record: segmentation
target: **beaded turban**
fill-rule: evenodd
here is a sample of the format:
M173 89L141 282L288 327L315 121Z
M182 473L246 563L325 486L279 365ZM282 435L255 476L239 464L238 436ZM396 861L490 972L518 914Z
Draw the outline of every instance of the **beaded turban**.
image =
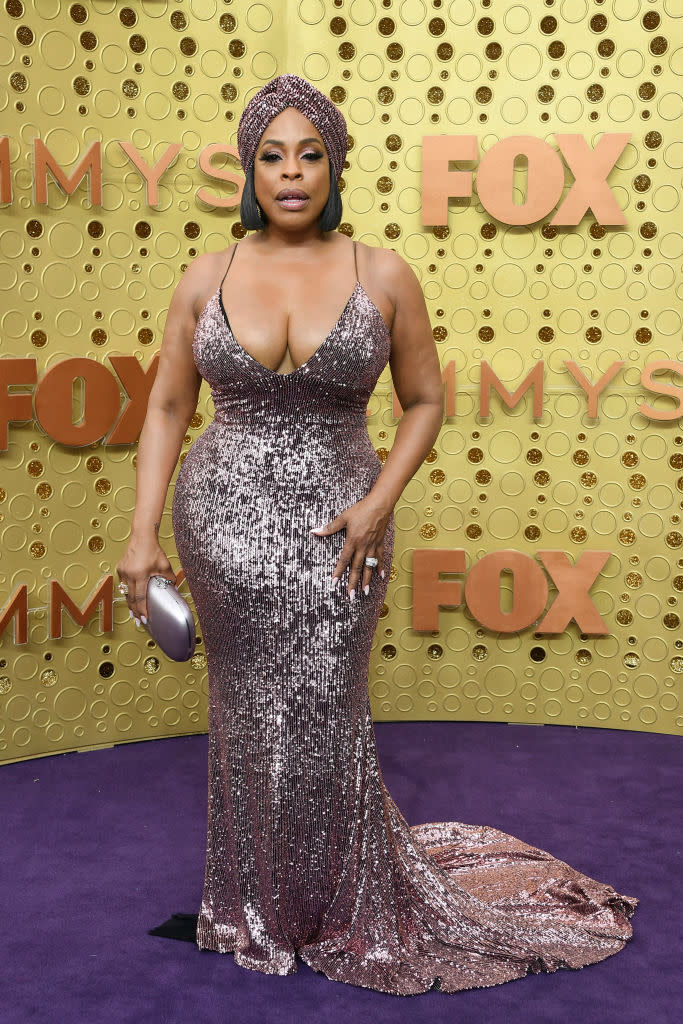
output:
M274 117L287 107L294 107L310 120L321 135L337 180L341 176L348 147L348 133L344 116L327 96L306 80L294 74L282 74L273 79L261 88L247 103L240 118L237 135L237 145L242 168L246 174L253 163L258 145L265 129Z

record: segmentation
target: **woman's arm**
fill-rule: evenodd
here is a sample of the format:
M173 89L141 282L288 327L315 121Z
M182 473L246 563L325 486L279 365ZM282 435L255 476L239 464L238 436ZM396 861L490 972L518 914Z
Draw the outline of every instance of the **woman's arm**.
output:
M411 267L397 254L390 250L381 250L376 278L381 278L386 294L392 297L394 308L390 365L393 383L403 411L392 448L373 486L365 497L314 533L325 536L345 527L347 536L332 576L334 586L349 566L347 591L351 600L355 599L356 588L360 583L367 594L374 569L365 565L365 556L378 557L379 563L375 571L384 576L384 541L387 527L394 506L435 442L441 428L444 408L440 363L421 286Z
M195 410L202 379L194 362L192 343L196 325L195 308L198 296L206 287L206 277L211 274L211 254L202 254L186 269L171 298L161 345L156 376L150 392L144 424L139 438L136 465L136 499L128 546L116 568L120 579L128 585L127 604L138 625L140 617L146 622L146 588L150 575L159 575L175 580L175 573L158 540L158 533L171 477L177 462L188 424Z
M136 501L130 536L157 534L171 478L177 462L188 425L195 411L202 379L194 363L192 344L196 323L194 310L198 286L205 285L208 269L204 257L198 257L185 271L174 291L169 307L162 340L156 377L150 393L145 420L139 439L136 466Z
M390 513L407 485L433 446L442 426L444 402L440 363L421 286L412 268L394 251L384 250L382 263L386 291L393 296L395 311L391 332L392 337L390 367L394 387L403 410L396 432L393 446L369 495L384 512Z

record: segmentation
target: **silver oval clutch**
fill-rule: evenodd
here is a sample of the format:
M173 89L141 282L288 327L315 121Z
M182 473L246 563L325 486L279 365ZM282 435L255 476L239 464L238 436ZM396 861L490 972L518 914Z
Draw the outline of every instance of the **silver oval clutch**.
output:
M194 654L196 641L195 623L191 609L171 580L154 574L148 581L146 594L147 612L145 627L157 644L167 656L176 661L186 661Z

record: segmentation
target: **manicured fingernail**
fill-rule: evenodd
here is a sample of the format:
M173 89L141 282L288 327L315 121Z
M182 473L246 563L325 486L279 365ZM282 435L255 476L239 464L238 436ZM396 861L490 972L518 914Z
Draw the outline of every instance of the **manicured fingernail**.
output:
M140 626L140 622L138 618L136 616L134 622L135 620L136 627L138 627Z
M385 576L385 571L383 570L382 569L380 574L383 579Z
M369 585L366 585L364 588L364 592L367 596L369 592Z
M142 614L141 619L142 623L145 624L147 623L147 618L143 615Z
M349 595L350 601L354 601L355 597L355 589L352 589L349 593Z
M333 576L331 582L331 587L332 589L336 588L338 582L338 578L335 576Z
M324 528L322 527L318 528L315 528L310 531L312 533L318 533Z
M129 618L133 619L132 618L134 617L134 613L133 613L132 609L129 609Z

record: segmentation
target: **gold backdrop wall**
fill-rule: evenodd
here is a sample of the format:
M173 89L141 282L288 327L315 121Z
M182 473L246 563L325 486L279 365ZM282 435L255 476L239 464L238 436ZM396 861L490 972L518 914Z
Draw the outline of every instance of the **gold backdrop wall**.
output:
M344 211L340 230L371 245L395 248L411 264L422 283L442 363L457 366L456 399L435 446L396 506L396 547L387 607L380 620L370 666L371 707L377 720L440 719L565 724L674 733L683 725L677 696L683 661L678 601L683 585L681 510L683 447L679 419L653 423L637 410L642 401L664 408L640 384L644 364L681 357L680 74L683 64L681 0L560 3L284 0L28 5L8 0L0 17L5 187L0 238L1 356L35 358L38 380L59 361L79 356L112 369L112 358L133 355L145 369L160 345L170 293L191 258L243 236L234 187L200 167L199 152L210 144L235 146L239 113L256 88L283 71L302 74L330 96L347 118L351 143L341 187ZM28 585L28 643L16 644L10 619L0 646L0 759L5 762L65 751L206 730L208 681L202 648L186 665L169 661L133 623L116 591L112 631L103 631L98 613L82 626L62 609L62 637L50 639L49 580L57 580L80 607L114 568L126 545L135 491L135 443L74 446L55 441L36 419L10 423L7 450L0 452L0 608L20 584ZM476 135L480 156L508 135L533 135L557 149L553 132L577 132L593 147L604 132L633 133L608 180L627 225L601 228L590 209L576 227L550 227L550 219L514 228L494 220L474 197L450 201L447 226L423 227L420 218L422 136ZM564 551L574 563L585 549L612 551L590 594L610 630L606 636L584 637L574 621L558 635L490 633L463 607L440 609L438 632L417 632L411 625L413 550L463 548L468 568L493 549L514 549L533 557L540 547ZM102 143L102 201L95 205L86 179L68 196L48 171L47 203L40 202L34 182L35 139L41 139L68 176L95 139ZM541 359L546 361L543 414L534 420L531 393L510 410L494 394L489 417L479 416L479 372L484 359L511 391ZM367 428L380 455L390 448L397 424L387 367L372 398ZM625 362L593 417L564 360L575 360L594 381L617 359ZM174 143L181 148L161 179L155 204L119 142L132 143L150 166ZM206 383L182 453L198 438L213 414ZM180 568L169 522L174 475L159 537L176 570ZM212 172L241 175L233 155L213 156ZM523 198L524 173L515 171L517 202Z

